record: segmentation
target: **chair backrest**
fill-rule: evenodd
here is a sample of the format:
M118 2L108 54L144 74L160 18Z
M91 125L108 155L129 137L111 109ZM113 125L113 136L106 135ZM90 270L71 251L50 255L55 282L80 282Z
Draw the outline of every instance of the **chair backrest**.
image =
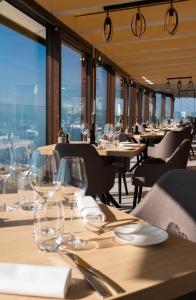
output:
M115 171L112 165L108 165L106 166L96 150L91 144L86 144L72 143L70 144L57 144L55 148L58 151L60 158L67 156L75 156L82 157L84 160L87 174L88 184L86 194L94 196L97 195L107 193L113 187L114 183L115 175Z
M192 131L192 127L189 125L187 125L183 127L184 137L184 139L188 139L192 140L191 131Z
M138 127L138 132L141 134L146 132L145 129L144 125L143 124L139 124Z
M154 156L158 158L165 159L171 156L172 154L177 148L181 143L183 141L184 135L183 131L171 131L167 133L160 142L159 144L156 144L154 154Z
M142 201L132 212L133 215L146 221L150 223L155 226L157 226L166 230L169 232L177 234L186 239L196 242L196 171L180 170L173 170L164 174L157 182L153 187L146 195Z
M191 141L186 139L187 140L183 140L179 147L178 147L170 157L166 159L166 162L169 168L174 169L180 169L180 168L184 169L186 168L189 154L191 145Z

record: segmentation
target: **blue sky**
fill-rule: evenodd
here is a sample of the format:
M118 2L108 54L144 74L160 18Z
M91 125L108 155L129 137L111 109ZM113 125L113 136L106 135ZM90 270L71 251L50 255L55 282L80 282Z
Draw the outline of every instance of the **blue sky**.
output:
M0 103L14 104L45 105L45 93L46 71L46 50L45 46L38 43L2 25L0 26L0 39L1 43L0 50Z

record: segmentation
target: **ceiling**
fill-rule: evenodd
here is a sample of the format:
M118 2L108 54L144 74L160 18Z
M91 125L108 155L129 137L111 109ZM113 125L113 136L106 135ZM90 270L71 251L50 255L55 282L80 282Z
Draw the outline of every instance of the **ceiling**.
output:
M113 12L109 13L113 24L113 36L110 42L105 41L103 35L103 26L106 14L96 14L85 16L77 16L81 14L103 11L103 6L108 5L129 2L121 0L74 0L70 1L62 0L35 0L38 3L69 27L113 60L136 80L142 84L147 85L142 75L155 84L148 87L158 91L169 92L178 95L177 80L171 80L171 89L167 90L165 86L167 77L181 77L192 76L195 89L196 85L196 0L190 0L183 2L173 3L178 13L179 19L178 30L174 36L170 36L164 29L164 24L165 14L169 6L168 4L140 8L146 20L146 31L142 37L138 39L131 33L130 24L133 16L137 10L133 9ZM188 79L182 80L182 89L187 89ZM183 92L182 96L193 97L193 92Z

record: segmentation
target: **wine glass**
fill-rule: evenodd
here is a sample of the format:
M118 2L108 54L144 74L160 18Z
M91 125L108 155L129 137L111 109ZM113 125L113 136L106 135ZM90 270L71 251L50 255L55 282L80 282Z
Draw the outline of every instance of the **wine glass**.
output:
M80 127L81 128L82 138L83 142L87 142L87 138L89 133L88 124L86 123L82 123Z
M37 150L33 152L30 165L30 176L31 184L33 189L44 201L44 203L46 203L48 199L52 197L54 194L59 188L59 183L57 180L58 170L60 162L60 159L57 151L53 150L51 154L42 152L42 150Z
M106 137L108 143L108 147L113 141L114 128L113 124L106 124L104 127L104 134Z
M77 197L84 196L87 186L87 179L85 166L83 158L79 157L65 157L61 159L58 176L58 180L61 186L60 192L65 200L66 200L70 207L71 212L70 221L70 234L68 238L63 241L62 246L64 245L68 248L73 249L80 249L84 247L85 243L84 241L77 237L73 233L73 210L76 205L77 201Z
M13 148L14 162L14 168L17 173L22 176L26 176L28 173L30 166L30 153L31 153L30 149L27 144L22 144L18 143L20 144L15 144Z
M7 181L11 174L13 170L13 153L11 144L7 143L9 144L1 144L0 147L0 181L3 187L3 194L6 194L6 185ZM1 205L0 206L0 211L8 211L15 210L16 208L14 205L8 204L5 202Z

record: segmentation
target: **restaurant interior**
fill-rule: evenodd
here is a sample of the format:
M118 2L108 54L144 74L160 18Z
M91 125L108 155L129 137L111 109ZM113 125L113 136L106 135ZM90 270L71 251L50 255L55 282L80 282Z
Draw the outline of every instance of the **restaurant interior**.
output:
M79 0L75 1L55 0L0 0L0 242L0 300L61 299L76 299L93 300L106 298L128 300L158 299L163 300L172 299L187 300L196 298L196 105L196 33L196 0Z

